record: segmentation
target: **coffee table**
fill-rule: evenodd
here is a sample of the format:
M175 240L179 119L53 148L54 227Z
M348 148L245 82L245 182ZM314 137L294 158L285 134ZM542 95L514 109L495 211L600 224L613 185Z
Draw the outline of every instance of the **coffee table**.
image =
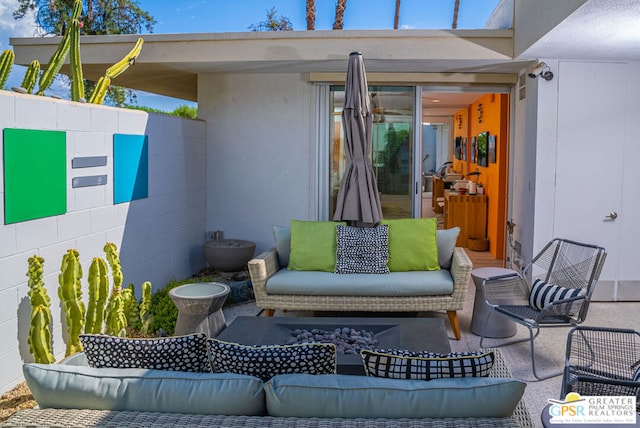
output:
M310 330L314 328L329 330L345 327L361 330L372 331L378 342L377 348L389 348L446 353L451 351L443 318L371 318L349 317L261 317L239 316L217 336L217 339L247 345L285 344L292 336L292 331L296 329L305 329ZM339 352L337 357L338 363L337 373L343 374L364 375L363 363L360 356L356 354L344 354Z

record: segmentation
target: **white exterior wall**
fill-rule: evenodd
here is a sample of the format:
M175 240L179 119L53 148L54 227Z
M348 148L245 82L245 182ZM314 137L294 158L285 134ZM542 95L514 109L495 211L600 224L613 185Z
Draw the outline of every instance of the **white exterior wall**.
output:
M65 345L62 339L61 310L57 294L58 285L57 278L63 254L72 247L79 251L85 275L83 281L85 300L87 294L86 274L93 256L104 257L103 247L106 242L114 242L119 248L125 284L133 283L139 289L141 283L150 280L156 290L173 278L185 278L204 267L201 245L205 235L206 182L205 155L205 123L162 115L83 104L0 91L0 129L9 128L66 130L67 152L67 214L8 225L4 225L4 170L0 161L0 315L0 392L4 392L22 380L22 363L32 361L27 342L30 318L27 281L28 258L36 253L45 259L45 286L51 299L54 351L59 359L64 355ZM113 133L149 135L149 198L113 205ZM71 184L72 176L107 174L107 185L72 189ZM107 166L71 170L71 158L81 156L101 156L107 155Z
M201 74L198 83L199 115L207 120L207 231L222 230L225 238L251 240L257 243L256 254L274 245L272 225L289 225L290 219L317 220L317 182L316 127L313 85L303 82L299 74Z
M636 219L640 204L640 187L635 186L640 147L637 143L637 119L640 115L640 83L636 77L640 71L640 64L550 60L542 58L556 74L552 81L527 79L527 99L516 102L513 149L513 217L517 226L515 236L522 245L522 255L527 263L551 238L562 237L604 246L608 255L594 298L598 300L640 300L640 267L634 256L640 229ZM612 222L604 218L611 211L616 211L619 218Z

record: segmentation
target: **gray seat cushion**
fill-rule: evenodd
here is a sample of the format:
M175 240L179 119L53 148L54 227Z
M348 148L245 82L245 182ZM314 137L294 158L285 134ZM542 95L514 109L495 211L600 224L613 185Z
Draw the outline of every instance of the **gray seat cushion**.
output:
M427 271L394 272L387 274L352 274L344 275L327 272L311 271L292 271L285 268L280 270L267 281L266 288L269 294L291 295L338 296L410 296L447 295L452 293L454 285L453 280L448 270Z

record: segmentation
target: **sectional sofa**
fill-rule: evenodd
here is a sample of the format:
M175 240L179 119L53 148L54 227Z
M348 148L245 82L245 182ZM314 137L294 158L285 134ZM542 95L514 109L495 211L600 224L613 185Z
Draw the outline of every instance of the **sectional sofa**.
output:
M488 377L438 379L429 381L388 379L362 376L338 375L280 374L265 382L253 376L229 373L196 373L141 369L116 369L87 367L84 354L77 354L62 364L25 364L25 377L40 408L20 411L5 422L4 426L141 426L167 427L180 426L234 427L238 426L261 427L468 427L534 427L533 423L521 398L525 387L523 383L513 379L499 351L494 349L495 360Z
M335 273L339 263L341 239L337 235L343 224L328 222L299 222L294 220L289 227L274 226L275 246L249 261L248 266L257 306L265 309L266 315L273 315L275 309L287 310L339 311L398 312L446 311L455 337L460 340L461 334L456 310L463 308L473 265L464 249L454 246L460 229L436 230L436 219L387 220L388 236L386 241L375 232L351 239L352 248L345 251L364 249L365 264L382 266L384 262L374 256L365 258L386 246L388 253L387 265L390 272L382 273L370 272L366 265L356 273ZM365 233L377 228L353 228Z

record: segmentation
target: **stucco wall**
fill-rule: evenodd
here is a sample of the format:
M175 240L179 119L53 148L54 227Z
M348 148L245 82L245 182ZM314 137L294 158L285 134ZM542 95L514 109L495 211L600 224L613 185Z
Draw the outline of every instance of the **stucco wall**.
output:
M106 242L113 242L119 247L125 284L133 283L138 289L143 281L150 280L156 289L165 285L170 279L187 277L204 266L201 247L205 234L206 183L205 154L205 122L100 106L84 105L72 102L0 91L0 129L16 128L66 131L67 183L67 214L4 225L4 187L0 179L0 306L0 391L5 392L22 379L22 363L32 361L27 342L30 308L27 293L27 259L36 253L44 258L45 283L52 305L54 350L58 358L63 356L65 344L62 339L60 306L57 294L57 281L62 255L71 247L79 251L85 274L93 257L104 256L102 249ZM148 198L113 205L113 133L149 135L149 177ZM74 189L71 185L72 176L107 174L107 185ZM78 169L71 169L71 159L75 157L107 155L107 166ZM0 177L4 176L3 163L0 163ZM86 276L83 281L86 299Z
M200 75L198 84L199 115L207 120L207 184L207 230L223 230L225 238L253 240L257 245L257 253L274 245L272 225L289 225L290 218L315 220L317 210L316 181L317 176L314 93L313 86L302 81L300 74L248 74L237 73Z
M514 140L512 145L513 197L512 214L517 225L515 237L522 243L523 258L527 261L553 238L560 237L604 246L608 253L607 259L594 295L595 300L640 300L640 266L635 260L635 249L640 228L635 218L640 206L640 188L635 185L636 165L640 150L637 143L637 118L640 113L640 84L635 77L640 69L640 63L622 63L559 61L541 58L553 69L555 76L551 81L527 79L527 98L516 103ZM615 210L619 217L613 222L604 216Z

